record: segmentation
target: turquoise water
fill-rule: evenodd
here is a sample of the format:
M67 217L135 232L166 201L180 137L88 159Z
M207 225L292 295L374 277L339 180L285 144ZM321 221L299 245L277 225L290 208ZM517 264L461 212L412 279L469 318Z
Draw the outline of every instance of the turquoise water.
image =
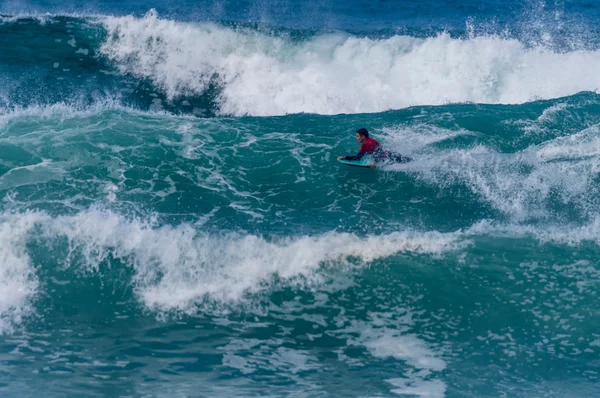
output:
M88 5L40 3L0 5L0 367L0 391L3 396L281 396L568 397L595 396L600 392L599 237L600 60L592 27L598 12L594 4L438 3L411 4L321 3L212 3L151 8L146 4L93 3ZM385 148L410 156L414 162L367 169L344 167L335 160L338 155L356 153L355 129L366 126Z

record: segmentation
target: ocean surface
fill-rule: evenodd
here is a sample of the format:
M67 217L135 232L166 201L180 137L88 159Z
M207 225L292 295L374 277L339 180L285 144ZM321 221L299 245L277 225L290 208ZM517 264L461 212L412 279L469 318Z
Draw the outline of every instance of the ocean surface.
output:
M448 397L598 397L600 391L600 3L589 0L424 0L315 0L85 1L1 0L0 5L0 397ZM335 158L358 151L353 131L364 126L385 148L414 158L414 162L361 170L340 165Z

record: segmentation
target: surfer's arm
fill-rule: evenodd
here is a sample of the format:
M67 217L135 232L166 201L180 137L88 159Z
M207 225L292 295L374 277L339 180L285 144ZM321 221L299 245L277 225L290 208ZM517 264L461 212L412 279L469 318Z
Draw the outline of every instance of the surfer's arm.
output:
M363 144L357 154L353 156L342 156L338 157L338 160L350 160L354 161L359 160L367 153L367 147Z
M342 157L343 159L348 160L359 160L367 153L361 150L359 153L353 156L348 156Z

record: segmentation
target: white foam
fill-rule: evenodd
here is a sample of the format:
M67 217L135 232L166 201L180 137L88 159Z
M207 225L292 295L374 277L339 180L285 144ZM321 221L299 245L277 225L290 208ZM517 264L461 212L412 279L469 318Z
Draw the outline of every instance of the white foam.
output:
M71 216L49 217L43 213L5 214L7 221L0 225L1 230L3 254L6 258L8 276L2 276L8 285L16 281L14 288L24 293L3 298L7 304L0 306L4 314L27 298L37 285L31 279L29 264L24 247L25 235L35 227L42 241L64 238L69 242L70 252L85 259L76 263L92 272L96 271L102 262L117 258L135 269L135 290L145 305L155 310L194 310L195 305L203 302L234 303L244 300L247 295L265 290L275 282L310 286L323 281L323 273L319 271L324 264L339 265L362 264L400 252L439 253L460 247L456 234L448 233L407 231L362 238L352 234L331 232L323 235L272 240L252 235L211 235L201 233L189 225L155 227L155 220L129 220L113 213L90 209ZM71 262L69 254L65 261Z
M221 114L244 115L275 115L303 112L328 114L343 113L375 112L423 104L433 105L462 102L489 103L521 103L538 99L566 96L582 91L597 91L600 87L600 51L577 51L558 53L543 47L528 47L517 40L491 36L456 39L444 34L424 39L407 36L395 36L384 39L370 39L341 34L319 35L305 41L295 42L279 37L241 29L235 29L207 23L193 24L161 19L152 11L142 18L128 17L107 17L102 20L109 34L100 51L123 72L150 79L171 98L204 93L213 78L223 88L219 100Z
M196 120L195 117L187 115L174 115L164 111L156 110L143 111L123 105L117 100L110 98L106 98L89 104L83 104L60 102L49 105L33 105L25 107L17 106L0 109L0 127L4 127L7 123L24 118L31 118L68 120L77 118L93 116L106 111L119 111L126 112L133 115L154 116L158 116L184 120Z
M586 240L598 241L600 237L600 218L590 225L574 229L495 224L482 222L467 230L450 233L405 231L362 237L353 234L333 232L319 235L272 239L248 234L204 234L189 224L158 226L155 219L142 220L126 218L112 212L89 209L73 215L52 217L42 212L0 213L0 332L12 331L31 310L31 300L39 287L26 245L34 239L39 243L67 240L69 249L62 258L66 266L76 266L87 272L97 272L102 264L118 260L135 271L132 283L139 299L147 308L160 312L173 310L191 312L206 304L210 308L240 304L252 299L253 294L268 292L273 286L284 285L310 289L322 285L336 267L360 266L382 258L405 252L437 255L461 249L481 235L517 237L532 236L542 242L551 241L573 244ZM375 356L393 356L420 370L441 371L445 365L426 346L409 335L391 335L386 328L364 335L361 341Z
M67 119L93 115L103 110L107 110L123 107L112 101L103 101L85 107L61 102L49 105L33 105L25 107L20 106L2 109L0 111L0 126L16 119L28 117L47 118L61 117L61 119Z
M95 264L107 258L108 253L132 263L136 271L136 284L139 295L148 307L160 310L178 309L185 310L195 303L205 300L224 302L240 301L246 294L261 291L270 285L274 278L305 284L318 282L322 279L317 271L323 263L347 262L349 257L356 257L365 262L404 251L432 253L452 249L454 241L452 234L427 233L423 234L409 232L363 238L349 234L331 233L315 237L302 237L269 241L258 236L248 235L213 236L201 234L188 225L173 227L166 226L155 229L149 225L136 221L126 221L115 215L91 211L72 217L57 218L51 227L54 232L68 237L71 242L82 249L89 264Z
M465 149L453 149L441 151L435 148L420 148L417 155L420 162L388 166L387 170L398 170L411 173L418 178L443 189L452 184L464 184L486 202L509 217L515 222L520 222L535 219L550 219L556 215L554 208L560 203L567 209L577 211L586 216L593 217L599 214L595 205L595 178L600 169L600 126L593 126L570 136L557 138L515 153L501 153L491 148L481 145Z
M436 378L447 366L446 362L423 340L414 334L406 333L409 328L391 329L387 327L373 327L373 323L354 322L353 325L343 330L344 333L358 334L358 338L349 338L348 345L358 345L366 347L373 356L379 358L392 358L404 362L408 368L404 373L402 378L397 378L386 380L395 387L392 392L397 394L423 397L440 398L444 397L446 386L442 380Z
M364 344L374 356L383 358L390 357L405 361L411 366L417 369L424 369L434 371L441 371L446 368L446 363L435 355L432 350L428 348L424 341L413 335L403 335L384 328L370 330Z
M29 20L36 22L41 25L44 25L48 23L55 23L56 21L53 15L48 13L42 14L20 13L15 14L17 15L4 16L6 15L0 15L0 23L7 24Z
M28 213L17 217L0 217L0 334L9 333L22 322L24 316L31 312L31 301L37 291L38 283L31 261L26 251L26 244L28 235L34 226L40 219L39 215L32 213Z
M400 151L404 154L408 154L425 149L429 146L459 136L469 135L471 136L475 135L474 133L463 129L458 130L454 130L440 127L426 123L420 123L411 125L400 125L392 127L386 127L382 129L385 147L394 150Z
M537 158L544 162L548 162L564 160L577 160L583 158L593 158L591 162L587 162L594 172L600 171L598 159L596 158L600 156L600 126L594 125L578 133L563 137L560 137L542 144L537 148L536 153Z
M470 236L483 235L512 238L529 236L535 239L541 243L555 243L573 246L579 245L583 242L592 242L600 245L600 217L596 217L586 224L578 226L568 225L555 225L537 226L517 224L506 224L496 223L489 221L481 221L472 226L465 231L465 236Z
M396 394L414 397L415 396L426 398L441 398L445 397L446 385L442 380L436 379L432 380L412 379L407 379L396 378L386 380L397 388L390 390Z

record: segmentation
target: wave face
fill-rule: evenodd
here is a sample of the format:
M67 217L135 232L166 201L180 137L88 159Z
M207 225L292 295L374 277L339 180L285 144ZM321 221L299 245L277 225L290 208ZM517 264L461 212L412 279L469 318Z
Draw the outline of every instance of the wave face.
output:
M448 32L425 37L395 34L387 37L373 38L342 33L318 33L258 28L241 25L181 22L160 18L152 11L141 18L131 16L82 18L70 17L6 18L0 26L7 51L0 62L6 84L2 96L8 106L63 102L88 104L99 99L118 99L129 105L148 110L167 110L204 116L225 115L271 116L298 113L330 114L379 112L419 105L441 105L451 103L519 104L535 100L563 97L586 91L596 92L600 86L600 50L579 46L557 47L543 41L535 43L493 34L468 34L462 37L452 37ZM16 63L22 68L18 74L10 68ZM28 51L33 47L41 51Z
M383 39L372 39L341 34L317 35L298 42L281 37L211 25L189 25L159 19L152 12L141 19L129 17L111 18L104 21L109 37L100 50L121 72L150 80L170 99L205 93L213 81L220 89L217 99L218 112L223 114L268 116L295 113L317 113L328 114L378 112L418 105L437 105L463 102L512 104L571 95L583 91L596 91L600 86L600 77L596 71L600 65L600 51L578 51L558 53L540 46L528 48L517 40L491 36L456 39L445 34L423 39L401 35Z
M503 3L505 20L491 12L487 3L462 2L461 9L435 3L368 6L354 2L319 4L298 13L299 4L281 2L281 15L265 19L263 6L225 3L202 9L183 1L167 17L138 2L92 4L86 13L50 2L19 13L0 8L0 348L0 393L4 396L321 396L492 397L593 396L598 387L600 243L600 97L597 93L598 45L584 18L597 18L595 8L531 3L525 17ZM356 152L355 129L366 126L383 147L415 159L405 164L379 164L375 170L340 166L335 157ZM36 7L59 7L55 15L38 14Z

